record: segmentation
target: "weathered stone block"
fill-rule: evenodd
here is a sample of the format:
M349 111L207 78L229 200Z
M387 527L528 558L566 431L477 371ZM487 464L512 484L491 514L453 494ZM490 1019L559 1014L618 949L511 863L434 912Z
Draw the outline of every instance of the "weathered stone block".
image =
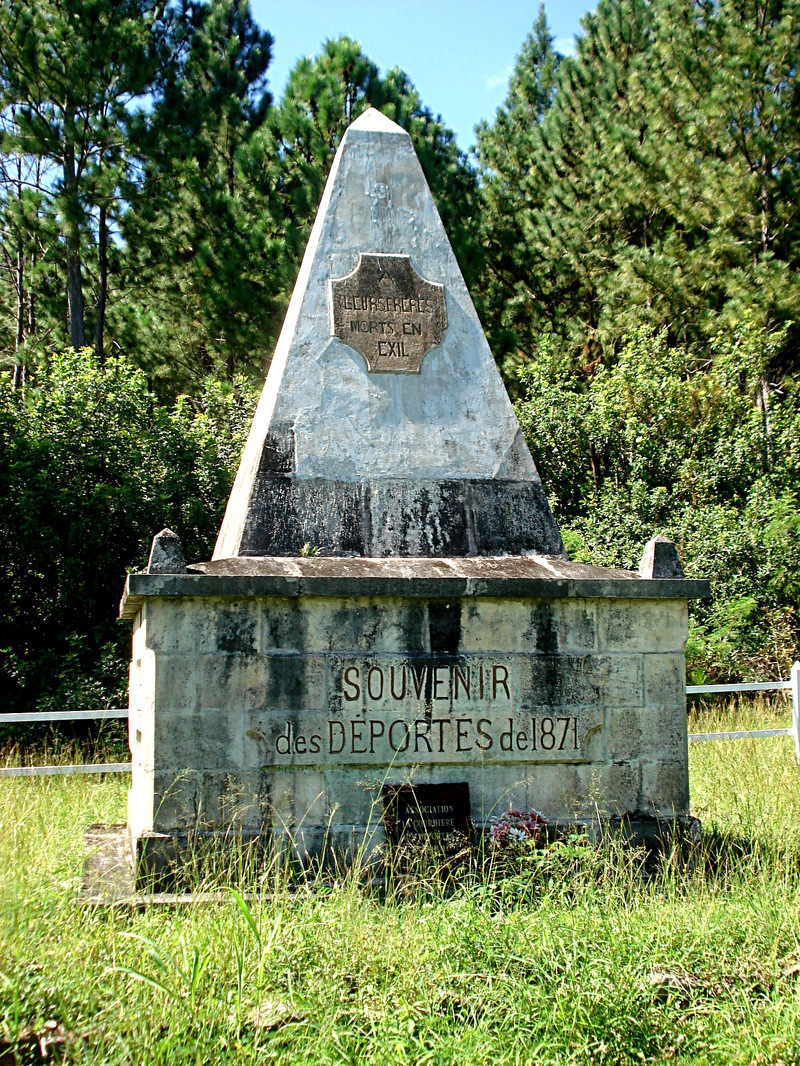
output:
M165 528L153 538L147 569L147 573L158 574L186 573L186 562L179 537L172 530Z
M685 645L687 620L685 603L671 601L667 602L654 601L613 600L598 603L598 639L601 647L606 651L614 652L619 651L652 651L655 642L661 651L682 651Z
M620 707L628 706L635 707L642 705L643 677L643 669L641 656L637 654L630 655L618 654L598 657L602 680L603 702L609 705Z
M236 712L224 713L218 710L207 710L190 714L172 714L164 710L155 716L154 745L159 755L159 764L164 767L170 767L177 773L197 766L232 771L243 766L243 745Z
M218 803L210 802L211 798L205 794L203 779L209 777L208 771L200 769L175 769L170 767L158 766L153 776L153 787L156 798L152 829L157 832L167 832L175 830L192 830L210 824L223 825Z
M470 554L470 534L468 510L464 483L456 480L433 480L411 481L392 479L370 483L368 493L370 516L369 548L367 554L374 556L403 555L428 557Z
M642 763L642 785L641 808L643 813L666 817L689 815L689 799L688 778L685 761Z
M262 606L257 602L245 600L233 600L214 613L214 650L227 655L254 655L258 653L261 644L260 637L261 622L264 612Z
M369 653L375 650L388 653L419 654L430 650L430 636L431 622L426 603L417 601L388 598L383 601L358 597L350 600L316 598L307 600L302 614L303 644L300 650L345 653Z
M641 772L638 764L620 764L602 765L593 764L576 767L578 780L577 793L578 805L575 813L577 817L593 819L611 817L620 817L638 812L640 805L640 784Z
M688 760L688 726L686 705L685 701L671 706L647 707L641 713L643 727L642 732L642 745L639 758L645 761L660 761L673 764L681 763L685 766Z
M636 761L640 755L642 744L641 708L627 708L607 708L606 712L607 730L607 746L608 758L613 762L627 762Z
M535 650L544 653L555 651L562 654L589 654L603 646L598 642L597 623L597 602L583 600L577 602L565 600L555 603L541 601L533 605L530 612L530 632L535 642Z
M641 650L642 644L647 642L647 635L650 609L649 604L643 607L630 601L613 601L598 607L598 635L600 646L607 651L628 650L632 651Z
M262 656L216 655L200 657L198 689L200 705L203 709L228 708L244 711L266 708L281 710L304 707L311 708L325 706L325 660L323 656L303 655L268 655Z
M309 623L316 612L309 610L307 602L290 597L263 599L257 601L260 610L262 639L261 651L266 654L297 652L302 653L327 650L327 643L325 639L314 641L308 635Z
M602 697L604 680L603 660L596 656L570 656L545 655L521 657L518 666L520 702L525 709L534 712L543 707L558 708L585 706L599 701Z
M268 815L273 824L289 832L305 825L324 828L330 818L330 807L324 775L320 770L308 769L299 772L291 769L277 769L263 777L269 782Z
M183 654L165 655L156 656L154 685L156 714L163 709L171 713L192 712L198 708L198 677L197 660L194 656Z
M479 601L463 601L460 645L464 652L481 652L491 648L499 652L525 652L547 654L591 654L597 647L595 615L596 610L594 602L584 600L577 603L568 600L534 602L486 599Z
M681 579L685 576L676 545L667 538L661 535L656 535L646 544L640 564L639 573L641 577L655 579Z
M214 632L216 627L215 608L213 601L201 598L178 602L171 600L154 598L145 605L144 622L142 632L147 648L156 653L210 652L216 650Z
M580 782L581 778L577 766L550 766L538 765L528 770L526 785L526 797L525 808L543 813L549 821L570 821L579 816L581 805Z
M685 657L682 651L665 654L645 654L643 658L644 664L644 705L649 707L674 706L685 702Z

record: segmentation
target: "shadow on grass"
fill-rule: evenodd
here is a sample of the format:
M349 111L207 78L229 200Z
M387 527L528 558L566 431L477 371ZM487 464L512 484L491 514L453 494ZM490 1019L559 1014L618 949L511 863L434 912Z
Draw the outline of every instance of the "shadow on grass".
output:
M766 873L784 878L791 884L798 884L800 880L800 849L795 846L781 846L778 841L721 830L715 827L703 828L701 841L691 851L688 856L692 869L706 880L718 883L738 881L743 877L761 876Z

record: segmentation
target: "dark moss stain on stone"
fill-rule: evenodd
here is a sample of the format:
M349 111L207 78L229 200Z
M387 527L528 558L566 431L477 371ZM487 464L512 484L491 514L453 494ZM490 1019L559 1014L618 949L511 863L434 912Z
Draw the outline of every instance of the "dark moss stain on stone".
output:
M500 552L515 554L525 551L538 551L544 554L559 555L563 549L560 535L542 486L539 482L512 482L499 480L473 481L469 487L469 501L474 526L476 547L478 555L491 555Z
M459 654L462 634L461 621L461 601L450 602L431 600L428 605L430 649L433 655L446 655L455 656Z
M284 651L303 651L307 643L308 620L305 605L301 602L286 598L264 601L263 618L265 648Z
M462 634L461 619L461 602L457 600L430 600L427 605L427 650L421 649L406 661L414 677L415 690L422 687L422 681L424 677L424 718L430 719L433 712L433 687L436 668L445 665L444 659L451 672L460 661L460 650Z
M296 470L295 449L295 437L293 425L287 422L276 422L271 425L264 442L257 475L257 480L272 474L291 474Z
M240 555L298 556L306 543L328 555L340 556L368 554L364 536L362 487L359 483L325 481L320 479L302 480L287 476L269 475L256 480L239 551Z
M220 652L232 654L242 654L249 655L257 653L257 624L253 613L246 605L242 604L228 608L222 608L218 611L217 632L217 647Z
M307 703L307 687L306 680L307 658L303 655L281 656L268 657L266 696L266 705L271 708L293 711L305 707Z
M372 505L372 490L369 482L364 482L361 486L361 512L360 516L361 522L361 540L363 544L365 554L373 555L373 528Z
M364 707L364 688L360 681L360 675L348 674L349 683L347 687L348 697L357 689L353 682L358 680L358 698L351 700L345 698L345 672L349 668L362 666L361 662L348 655L330 656L327 661L328 681L327 708L329 714L335 717L340 717L346 712L350 714L356 714Z
M401 624L403 637L402 645L407 657L404 664L414 679L414 690L419 687L423 665L430 665L431 659L430 655L429 620L424 602L406 601L403 605L403 611ZM431 704L430 681L429 675L424 694L425 706L429 711Z
M219 676L218 685L218 689L224 691L230 682L232 673L235 667L238 663L238 657L234 655L226 655L218 658L215 662L216 670Z
M434 479L411 482L399 479L354 482L320 479L297 479L288 460L290 426L286 437L265 447L246 516L239 555L298 556L306 542L330 556L422 556L427 557L511 554L533 551L557 555L564 548L542 486L537 482L515 482L492 479Z
M403 637L403 648L409 656L420 656L426 651L426 614L424 601L404 601L402 611L401 626Z
M536 651L547 655L558 655L559 648L558 637L553 608L549 603L540 602L532 605L530 616L530 625L524 636L535 643Z
M413 482L389 480L377 483L371 494L371 554L384 557L394 555L416 555L424 557L461 556L470 554L470 549L463 481L436 480Z
M530 657L531 687L527 694L531 707L540 706L560 707L593 705L600 701L603 687L601 665L595 656L538 655Z
M531 707L537 705L552 706L556 704L560 686L560 677L558 653L558 637L552 604L541 602L532 605L530 628L527 635L533 638L538 656L531 661L532 679L532 691L521 694L523 702L527 701Z
M386 616L377 603L363 600L340 603L332 613L330 626L327 636L328 650L344 650L350 648L361 651L372 652L380 642L380 635Z

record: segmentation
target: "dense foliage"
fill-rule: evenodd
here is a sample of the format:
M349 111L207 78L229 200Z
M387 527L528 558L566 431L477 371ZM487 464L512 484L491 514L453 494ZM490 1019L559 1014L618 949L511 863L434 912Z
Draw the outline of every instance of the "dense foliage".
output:
M746 313L769 331L800 320L800 275L797 268L800 237L800 84L798 80L799 2L790 0L601 0L594 14L586 17L576 56L555 64L551 38L541 20L518 60L509 98L492 127L481 131L480 150L486 173L487 284L495 288L489 325L497 356L529 358L542 333L553 333L554 351L573 366L613 358L625 334L644 324L667 329L669 340L704 354L720 327L735 328ZM795 326L784 335L771 371L795 366ZM517 133L520 111L527 119Z
M4 0L0 8L0 254L0 355L21 380L43 349L87 344L87 322L94 317L94 351L101 361L107 350L121 351L146 372L162 399L199 390L207 373L230 379L237 373L265 374L328 171L345 127L368 106L379 107L410 131L467 278L475 281L481 262L477 234L478 177L449 130L423 105L408 76L395 67L385 77L349 38L326 42L318 59L302 59L292 73L282 100L274 106L266 79L273 38L254 23L246 0Z
M785 677L800 646L797 603L800 586L800 391L791 381L766 415L754 402L765 367L783 342L746 322L733 338L716 337L711 366L698 366L684 348L668 346L665 332L657 334L645 326L625 343L614 366L601 366L586 384L567 372L553 354L549 339L521 375L527 395L516 408L573 559L637 569L644 543L658 530L676 541L688 574L712 579L713 600L692 607L689 666L698 678L748 673Z
M226 387L210 379L197 400L180 399L171 407L158 405L142 373L116 358L99 367L90 349L57 357L39 371L35 387L11 391L7 374L0 382L0 703L3 709L85 707L124 697L130 642L129 628L114 621L127 567L144 568L151 536L165 525L179 530L188 557L209 559L254 407L254 392L242 380Z
M273 38L255 23L246 0L3 0L0 4L0 360L10 373L0 380L0 677L8 706L105 701L124 685L125 636L113 619L124 570L142 564L153 533L174 524L191 558L210 554L252 406L251 385L263 380L332 159L348 123L372 105L409 130L573 556L634 567L648 538L658 531L676 538L689 572L711 576L715 599L692 607L690 665L696 676L783 674L800 651L800 419L797 344L800 333L800 0L602 0L587 19L574 58L558 55L542 9L519 54L505 103L478 131L478 168L461 150L443 120L423 104L408 75L396 68L383 74L349 37L325 42L318 56L299 60L277 102L267 83Z

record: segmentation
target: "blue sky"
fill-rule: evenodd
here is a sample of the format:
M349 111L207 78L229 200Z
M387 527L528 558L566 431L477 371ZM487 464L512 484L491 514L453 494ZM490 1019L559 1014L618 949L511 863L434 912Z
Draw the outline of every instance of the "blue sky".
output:
M539 0L386 0L300 0L294 2L250 0L255 20L275 38L269 81L275 99L281 95L290 70L301 56L317 54L325 38L348 35L362 43L363 50L384 72L396 65L404 69L419 90L423 103L441 115L456 134L460 147L467 150L474 142L473 128L480 119L490 119L504 98L515 57L538 14ZM583 14L596 6L586 0L549 0L545 5L550 26L561 52L570 53Z

